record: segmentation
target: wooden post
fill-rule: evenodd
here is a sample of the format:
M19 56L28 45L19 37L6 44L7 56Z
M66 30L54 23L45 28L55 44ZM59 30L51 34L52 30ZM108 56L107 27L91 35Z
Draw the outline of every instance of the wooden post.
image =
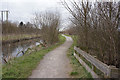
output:
M92 69L94 72L94 66L92 64Z
M119 78L120 74L120 72L119 68L117 68L114 66L110 66L109 69L110 69L110 73L109 77L112 78Z

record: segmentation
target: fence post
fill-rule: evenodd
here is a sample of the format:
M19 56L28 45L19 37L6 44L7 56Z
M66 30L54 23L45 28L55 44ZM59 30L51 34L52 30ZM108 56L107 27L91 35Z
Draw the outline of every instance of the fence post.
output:
M92 69L94 72L94 66L92 64Z
M110 69L110 73L109 77L112 78L119 78L120 74L120 70L114 66L110 66L109 69Z
M94 65L92 64L91 63L92 67L93 72L94 70ZM97 58L97 56L92 56L95 58Z

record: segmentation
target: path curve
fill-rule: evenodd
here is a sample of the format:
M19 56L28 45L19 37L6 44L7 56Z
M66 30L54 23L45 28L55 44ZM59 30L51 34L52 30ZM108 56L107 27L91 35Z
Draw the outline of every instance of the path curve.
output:
M67 56L67 51L70 47L72 45L73 41L71 37L67 37L68 36L62 35L66 37L66 40L65 43L60 46L47 54L44 56L43 60L41 60L39 64L35 70L33 70L32 75L28 78L67 78L71 77L69 75L72 70L72 68L70 64L70 62Z

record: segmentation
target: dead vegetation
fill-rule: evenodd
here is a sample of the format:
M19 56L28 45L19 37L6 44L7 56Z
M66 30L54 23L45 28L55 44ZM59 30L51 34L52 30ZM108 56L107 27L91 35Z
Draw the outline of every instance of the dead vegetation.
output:
M57 42L58 40L59 31L60 19L60 14L57 12L50 12L46 11L46 12L39 13L35 13L35 17L34 22L35 24L39 24L37 25L41 28L41 32L42 38L45 44L51 45Z
M120 57L118 43L119 42L118 33L118 24L119 20L118 20L120 16L120 3L116 2L95 2L93 3L88 1L88 0L80 2L78 1L74 1L74 0L70 2L72 6L71 6L64 0L62 3L66 9L70 12L71 16L70 21L71 19L72 24L73 24L71 28L65 32L72 34L76 34L78 37L78 41L77 39L78 44L79 45L77 46L86 51L90 54L95 56L100 60L105 63L109 65L113 65L117 67L120 67L120 62L119 55Z

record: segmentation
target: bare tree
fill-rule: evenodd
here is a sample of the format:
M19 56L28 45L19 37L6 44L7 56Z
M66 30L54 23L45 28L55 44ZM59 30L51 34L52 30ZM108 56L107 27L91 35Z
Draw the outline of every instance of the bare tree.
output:
M38 25L41 29L42 33L41 31L42 38L44 41L44 43L47 43L49 45L56 43L58 40L59 27L60 23L60 14L57 12L52 12L48 11L50 12L46 11L45 13L43 12L39 13L35 13L35 19L34 20L36 21L34 21L37 25L38 23Z
M120 14L120 10L119 10L120 5L116 2L94 2L94 4L88 1L89 0L84 1L74 0L70 2L71 4L69 5L65 0L61 2L68 11L69 11L72 16L70 19L73 24L75 24L76 30L78 37L78 44L80 48L86 51L92 55L98 56L97 57L98 59L109 65L114 65L118 67L119 61L117 56L120 56L118 50L118 17ZM73 6L70 6L71 5Z

